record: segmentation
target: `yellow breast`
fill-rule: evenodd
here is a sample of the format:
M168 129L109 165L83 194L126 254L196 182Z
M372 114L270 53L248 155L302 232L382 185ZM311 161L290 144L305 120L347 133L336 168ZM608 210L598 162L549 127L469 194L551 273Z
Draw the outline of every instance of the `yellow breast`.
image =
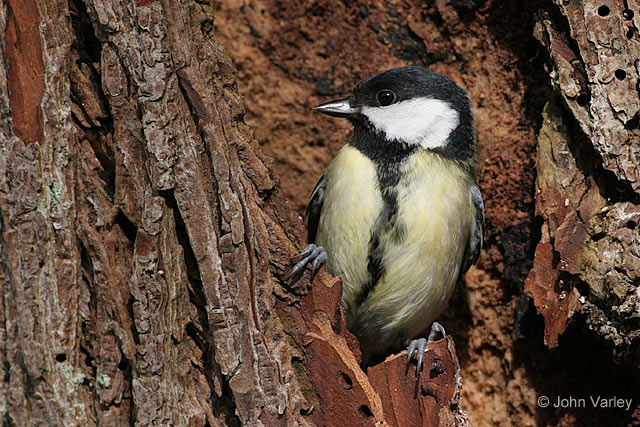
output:
M396 344L393 340L399 337L413 338L428 326L444 309L459 276L462 259L469 237L471 218L470 178L464 170L448 160L424 150L412 154L401 166L401 177L395 188L398 209L395 223L379 237L383 244L382 275L364 302L358 302L358 296L370 277L367 269L371 234L384 205L377 178L375 164L356 149L348 145L343 147L329 167L316 243L325 247L328 253L327 269L330 273L341 275L344 283L343 298L349 328L357 334L363 347L382 347Z
M388 234L401 232L400 239L387 235L383 259L384 273L367 300L358 308L357 315L363 339L370 335L376 340L401 335L405 339L413 338L430 325L445 308L459 276L463 255L468 244L472 215L472 206L468 176L465 171L439 156L423 150L410 157L404 166L403 177L398 186L398 225Z
M369 241L373 225L379 214L383 203L377 181L375 166L371 160L350 145L345 145L338 153L327 170L327 185L324 192L324 198L315 243L325 247L329 256L326 265L327 272L343 277L343 301L351 301L368 278L367 265Z

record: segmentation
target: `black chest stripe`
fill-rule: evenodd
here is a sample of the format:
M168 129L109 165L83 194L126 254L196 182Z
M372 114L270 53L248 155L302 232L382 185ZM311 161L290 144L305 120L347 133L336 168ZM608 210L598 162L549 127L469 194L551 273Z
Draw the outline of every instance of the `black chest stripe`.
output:
M381 171L382 167L377 167L377 173L383 200L384 206L373 228L369 243L367 268L368 272L368 280L361 289L356 299L357 306L360 306L368 297L378 283L384 272L383 257L385 249L385 240L380 239L384 236L388 238L390 229L398 227L397 218L398 203L396 186L399 180L399 174L397 170L393 171Z
M375 163L378 182L384 205L372 229L369 243L367 268L368 272L368 279L356 297L356 306L360 306L369 296L384 273L383 257L385 250L383 236L387 238L394 236L400 238L405 234L397 220L398 207L397 186L401 177L400 169L403 162L414 152L416 148L402 143L385 141L382 135L370 132L360 131L357 127L350 144L356 148Z

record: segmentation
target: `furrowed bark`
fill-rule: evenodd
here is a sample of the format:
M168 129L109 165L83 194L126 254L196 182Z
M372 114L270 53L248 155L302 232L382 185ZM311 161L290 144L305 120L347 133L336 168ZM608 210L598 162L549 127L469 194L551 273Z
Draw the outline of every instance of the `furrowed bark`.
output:
M222 46L216 42L213 8L207 1L40 0L33 2L6 0L0 9L0 221L2 303L0 337L0 414L5 424L86 425L336 425L404 425L409 418L428 425L466 423L460 404L460 370L451 338L431 346L426 366L436 374L423 376L418 400L413 400L413 370L405 377L403 356L392 358L366 375L358 366L356 340L346 332L340 304L341 282L321 273L311 288L306 277L297 287L286 287L282 279L305 234L301 222L281 195L272 162L262 154L251 129L244 123L245 105L237 90L235 69Z
M637 40L640 8L636 2L585 1L581 2L556 2L562 17L553 18L544 11L538 15L535 36L548 52L551 82L560 97L547 105L538 145L537 212L544 220L541 242L537 246L534 267L528 278L527 291L534 298L536 306L545 318L545 343L551 347L558 346L558 338L575 311L583 314L590 329L613 345L618 359L640 366L636 354L640 335L636 320L640 307L638 288L640 281L640 239L637 228L640 221L640 151L638 72L639 44Z

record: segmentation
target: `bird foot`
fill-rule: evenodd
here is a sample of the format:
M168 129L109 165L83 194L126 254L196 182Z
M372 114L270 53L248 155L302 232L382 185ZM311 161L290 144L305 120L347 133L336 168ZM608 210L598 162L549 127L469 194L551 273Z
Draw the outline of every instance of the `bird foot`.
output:
M412 360L414 360L414 353L416 353L415 358L417 362L416 373L416 384L414 397L416 397L425 356L425 348L430 344L436 341L437 334L441 334L444 339L446 334L445 330L441 324L437 322L432 322L431 329L427 339L423 338L416 339L408 341L408 350L406 372L408 372L409 366Z
M311 262L311 274L310 281L312 281L320 268L327 260L328 256L326 250L321 246L317 246L314 244L310 244L291 260L294 262L298 261L293 267L285 279L285 281L290 282L292 285L300 279L307 265Z

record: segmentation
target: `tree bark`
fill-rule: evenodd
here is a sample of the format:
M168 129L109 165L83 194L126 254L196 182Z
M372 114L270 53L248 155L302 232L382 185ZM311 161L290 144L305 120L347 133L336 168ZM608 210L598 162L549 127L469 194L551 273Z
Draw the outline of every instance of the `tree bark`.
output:
M466 425L461 407L459 367L451 337L429 348L424 374L415 399L413 369L406 375L403 355L392 357L366 374L359 368L357 342L346 330L340 304L341 282L321 272L311 288L307 277L294 288L285 287L282 278L305 235L300 219L281 196L271 160L262 155L252 131L244 122L245 105L237 90L234 66L215 36L213 7L206 1L35 0L5 0L0 8L0 222L2 304L0 336L0 414L7 425L252 425Z
M556 347L569 319L577 312L584 314L588 327L614 346L618 359L640 366L637 352L640 333L635 320L640 312L638 289L640 282L640 235L637 228L640 221L640 149L638 73L640 5L635 2L587 1L580 2L556 2L565 22L544 12L538 14L535 36L548 52L551 82L560 98L549 101L543 113L544 120L538 141L536 213L544 219L541 240L536 250L534 266L528 278L527 291L534 299L536 306L545 319L545 344Z

